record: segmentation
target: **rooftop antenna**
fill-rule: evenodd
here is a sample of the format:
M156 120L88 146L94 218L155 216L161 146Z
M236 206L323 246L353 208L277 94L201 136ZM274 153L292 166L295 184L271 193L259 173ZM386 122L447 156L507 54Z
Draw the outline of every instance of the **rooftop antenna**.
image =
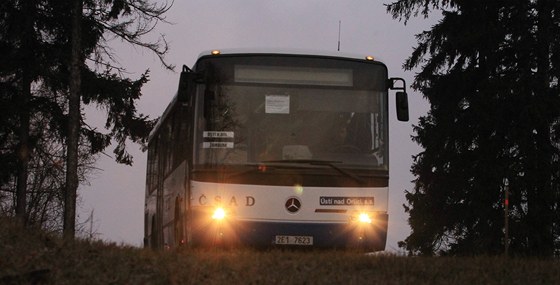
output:
M339 19L339 23L338 36L338 47L337 51L340 51L340 43L341 27L341 22Z

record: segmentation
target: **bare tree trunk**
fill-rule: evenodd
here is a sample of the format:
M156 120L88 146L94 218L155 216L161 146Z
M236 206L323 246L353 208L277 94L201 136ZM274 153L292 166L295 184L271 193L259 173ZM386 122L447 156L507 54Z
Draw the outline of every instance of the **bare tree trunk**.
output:
M23 36L22 45L23 52L25 55L25 61L22 65L23 70L22 74L21 91L21 99L19 109L20 113L19 142L17 153L18 157L17 172L16 201L15 213L18 221L21 225L25 225L27 221L26 213L27 197L27 191L28 169L31 148L29 139L30 135L30 111L29 104L31 97L31 86L32 82L31 73L32 64L30 63L33 55L32 51L33 23L33 18L35 14L33 10L35 5L34 1L23 1L23 9L25 12L24 28L25 32Z
M75 236L76 224L76 202L78 183L78 151L81 109L80 111L81 67L82 61L80 56L81 52L81 23L83 0L74 0L74 5L72 11L72 44L70 74L69 111L67 146L67 165L66 184L64 214L63 235L66 240L73 240Z
M18 158L16 198L16 205L15 212L18 222L22 225L26 225L27 184L28 176L28 169L30 153L29 141L30 121L29 99L31 95L30 92L30 83L28 79L28 74L24 70L24 86L22 94L22 107L20 115L19 137Z

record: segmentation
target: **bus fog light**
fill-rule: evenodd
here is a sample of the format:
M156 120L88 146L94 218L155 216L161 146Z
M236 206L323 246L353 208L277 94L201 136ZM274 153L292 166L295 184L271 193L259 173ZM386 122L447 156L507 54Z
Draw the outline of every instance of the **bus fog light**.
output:
M216 208L213 213L212 218L212 219L220 221L220 220L224 220L226 216L226 211L222 208Z

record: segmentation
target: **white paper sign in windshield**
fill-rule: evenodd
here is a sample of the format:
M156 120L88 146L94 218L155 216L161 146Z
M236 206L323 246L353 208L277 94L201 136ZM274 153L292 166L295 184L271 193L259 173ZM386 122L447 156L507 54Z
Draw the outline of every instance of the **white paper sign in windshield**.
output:
M290 112L290 96L288 95L266 95L265 102L265 112L269 114L289 114Z

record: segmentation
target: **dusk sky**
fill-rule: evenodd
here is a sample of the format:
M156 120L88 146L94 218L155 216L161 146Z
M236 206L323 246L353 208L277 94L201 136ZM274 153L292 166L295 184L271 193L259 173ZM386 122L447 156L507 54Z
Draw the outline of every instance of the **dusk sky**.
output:
M394 104L394 91L389 93L390 149L389 222L387 251L398 251L397 242L406 238L410 230L407 223L408 216L403 209L405 191L413 188L411 170L412 156L422 151L411 139L413 133L412 126L417 124L419 117L427 112L428 106L422 95L410 89L415 71L403 71L402 65L416 43L414 35L431 27L435 19L412 19L406 26L386 13L384 4L392 1L362 0L286 0L282 1L262 0L219 0L213 1L191 0L177 0L165 16L171 24L159 23L154 33L164 33L171 47L166 60L177 67L175 72L166 71L155 55L148 51L114 41L112 46L120 62L129 72L128 77L136 79L145 69L150 69L150 81L142 90L143 95L138 106L139 111L153 118L159 117L177 90L180 67L184 64L191 68L201 51L234 48L300 49L337 52L340 21L340 52L372 56L388 65L389 77L404 77L407 83L409 98L410 122L397 122ZM147 154L140 151L139 146L131 143L128 150L134 155L133 167L118 165L113 158L101 155L96 166L101 169L90 177L90 186L80 186L79 219L82 223L94 209L94 220L93 229L102 240L141 246L143 237L146 158ZM91 107L87 111L88 123L95 126L103 125L104 118ZM111 156L113 147L105 152Z

